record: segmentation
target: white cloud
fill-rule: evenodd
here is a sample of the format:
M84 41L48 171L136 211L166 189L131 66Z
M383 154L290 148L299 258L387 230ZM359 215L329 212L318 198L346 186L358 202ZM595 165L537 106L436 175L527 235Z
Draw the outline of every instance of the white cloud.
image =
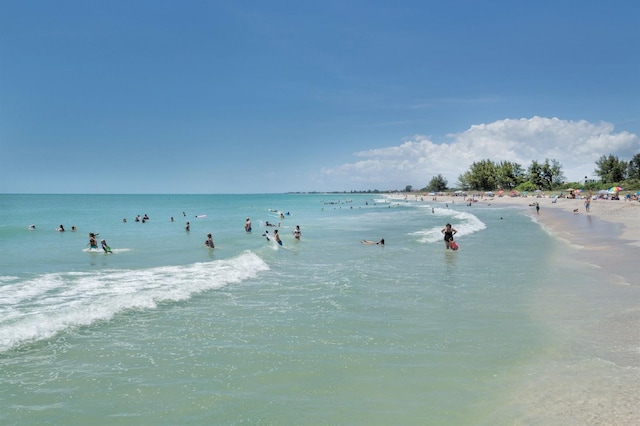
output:
M637 135L624 131L615 133L613 124L603 122L596 124L585 121L572 121L534 116L528 119L506 119L487 124L474 125L462 133L449 134L450 143L435 143L427 136L415 135L399 145L358 152L354 154L364 159L334 167L321 169L325 183L347 185L347 189L400 189L409 184L419 188L426 186L432 177L442 173L451 186L456 184L458 176L468 169L473 162L488 159L498 162L504 160L518 163L526 169L534 159L541 162L547 159L556 159L561 165L568 181L577 181L586 176L593 176L595 161L603 155L613 154L626 161L640 151L640 139Z

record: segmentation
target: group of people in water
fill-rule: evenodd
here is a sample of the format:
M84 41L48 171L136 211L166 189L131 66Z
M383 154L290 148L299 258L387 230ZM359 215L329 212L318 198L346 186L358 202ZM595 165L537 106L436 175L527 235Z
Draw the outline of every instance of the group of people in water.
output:
M262 235L262 236L266 237L267 241L271 241L272 240L281 246L283 245L278 229L275 229L271 235L267 229ZM211 233L208 233L205 242L205 246L212 249L216 247L215 246ZM252 233L252 224L251 220L248 216L245 221L244 228L246 233ZM299 225L296 225L294 230L291 232L296 240L300 240L301 236L301 230ZM281 227L279 222L277 226L266 221L264 226L271 227ZM186 223L186 231L189 232L190 230L190 223L188 220ZM280 218L284 218L285 214L279 211ZM286 215L288 216L291 214L287 212ZM173 221L173 216L170 220Z
M447 223L444 228L442 228L441 232L444 236L445 247L448 251L450 249L453 250L457 250L458 246L454 239L454 235L458 232L450 223ZM361 240L361 244L374 245L379 245L384 246L385 242L384 237L378 241L366 240Z
M458 232L449 222L440 230L444 237L445 247L447 249L457 250L458 247L454 240L454 235ZM278 230L278 229L274 229L271 235L267 229L262 235L269 241L273 241L282 247L283 243ZM89 250L99 250L97 238L99 234L91 232L89 235ZM385 242L384 237L377 241L367 240L361 240L362 244L385 246ZM215 245L213 239L212 234L208 232L207 237L204 243L207 248L214 249ZM110 254L112 251L105 239L100 239L100 247L106 254ZM244 228L246 233L252 233L252 223L248 216L245 221ZM299 241L301 238L301 230L299 225L296 225L292 233L295 239ZM146 214L141 218L139 214L134 221L144 223L150 219ZM280 227L280 223L275 225L265 221L264 226L271 227ZM185 229L188 233L190 230L190 222L187 220ZM57 231L61 232L65 231L64 226L60 225ZM35 224L29 226L29 230L35 230ZM279 212L281 219L285 217L285 213ZM72 231L76 231L76 227L72 226ZM175 219L171 217L171 223ZM126 223L126 219L123 219L123 223ZM187 216L183 211L183 216ZM288 217L291 214L287 212Z
M262 235L262 236L266 237L267 241L271 241L272 240L282 247L283 244L278 229L275 229L271 235L267 229ZM296 240L300 240L301 236L301 230L299 225L296 225L294 230L292 232ZM250 218L247 217L245 225L245 230L248 234L252 231ZM265 220L265 226L270 227L280 227L280 222L277 226ZM285 216L285 213L279 212L279 215L282 220ZM288 216L291 214L287 211L286 215Z
M98 246L97 237L100 234L94 233L89 233L89 242L87 245L89 246L89 250L98 250ZM102 239L100 242L101 247L104 252L111 255L112 251L108 244L107 244L105 239ZM63 224L60 224L58 228L56 228L56 232L66 232ZM30 224L28 228L30 230L36 230L36 224ZM72 226L70 231L74 232L77 230L76 226Z
M98 250L97 237L100 234L94 233L89 233L89 241L88 245L90 250ZM112 252L111 248L108 246L105 239L101 239L100 243L101 245L102 250L107 254L111 254Z

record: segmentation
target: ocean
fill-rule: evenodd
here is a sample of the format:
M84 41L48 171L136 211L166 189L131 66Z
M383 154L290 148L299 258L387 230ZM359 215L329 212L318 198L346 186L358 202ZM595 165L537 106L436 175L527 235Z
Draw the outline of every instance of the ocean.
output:
M623 424L638 413L635 400L639 388L638 341L624 337L627 324L640 324L636 288L592 263L580 245L564 240L543 227L528 210L484 204L470 207L460 199L392 199L375 194L135 195L10 195L0 195L0 376L0 424L131 424L302 425ZM458 251L445 250L440 231L447 222L457 229ZM88 249L89 232L107 241L113 253ZM267 240L262 233L278 229L283 246ZM208 232L214 237L215 250L204 245ZM243 230L247 216L254 224L251 234ZM385 238L384 246L360 242ZM302 230L300 241L291 233L298 224ZM136 222L136 215L150 220Z

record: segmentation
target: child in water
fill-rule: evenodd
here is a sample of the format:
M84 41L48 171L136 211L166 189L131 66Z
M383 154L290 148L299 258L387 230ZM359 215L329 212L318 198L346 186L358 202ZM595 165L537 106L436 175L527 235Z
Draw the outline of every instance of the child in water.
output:
M105 240L103 238L101 241L101 246L105 253L112 253L111 249L110 248L107 244Z

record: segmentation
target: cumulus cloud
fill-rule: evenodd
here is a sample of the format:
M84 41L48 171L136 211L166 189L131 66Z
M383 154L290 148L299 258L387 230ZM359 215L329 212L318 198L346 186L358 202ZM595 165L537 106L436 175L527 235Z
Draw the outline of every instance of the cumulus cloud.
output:
M487 124L474 125L462 133L454 133L446 136L450 142L436 143L426 136L418 135L408 138L399 145L363 151L355 153L361 160L321 170L324 180L335 184L352 185L348 189L400 189L409 184L417 188L425 187L433 176L440 174L448 180L450 187L456 184L458 176L468 169L474 161L489 159L496 162L509 161L522 165L526 169L534 159L542 163L545 159L555 159L560 163L568 181L577 181L586 176L592 177L596 160L603 155L613 154L624 160L630 160L632 156L640 151L640 137L627 131L615 132L613 124L603 122L595 124L585 121L572 121L534 116L527 119L506 119Z

